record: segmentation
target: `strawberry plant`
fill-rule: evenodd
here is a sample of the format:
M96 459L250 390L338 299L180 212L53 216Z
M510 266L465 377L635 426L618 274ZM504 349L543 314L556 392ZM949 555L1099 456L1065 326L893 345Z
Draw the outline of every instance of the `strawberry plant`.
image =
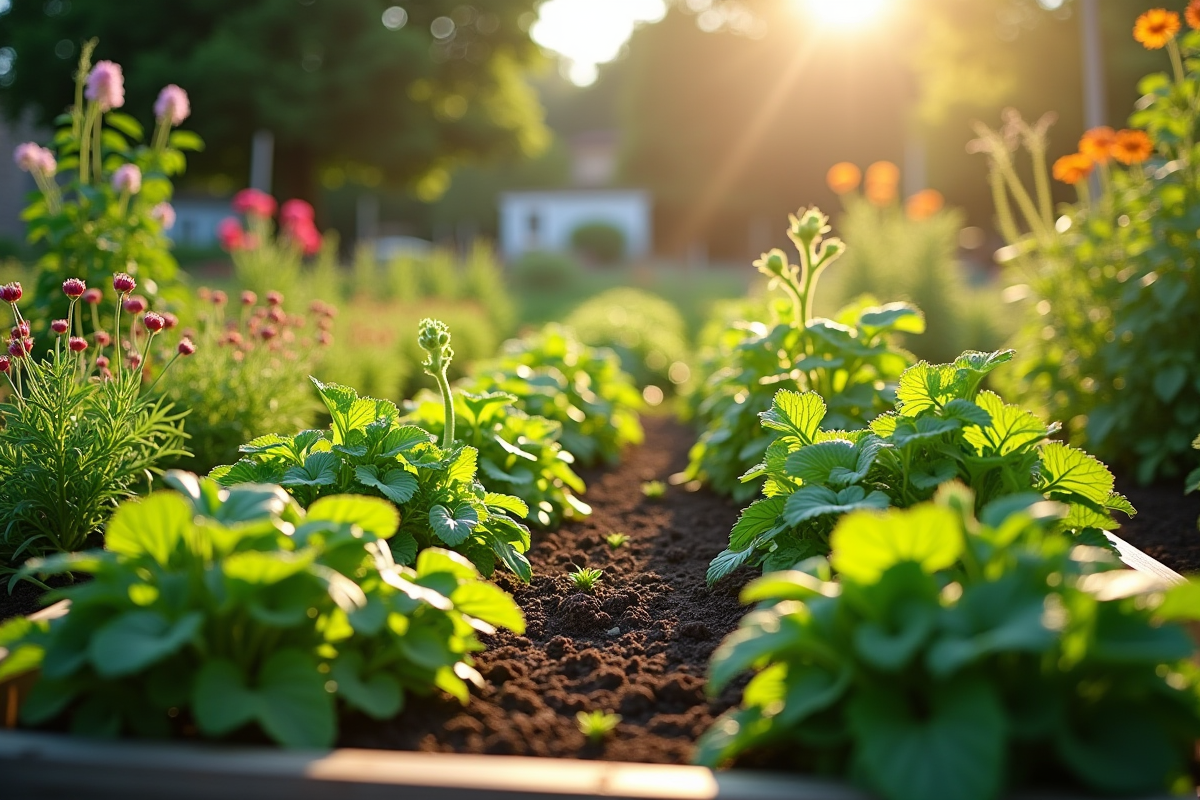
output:
M528 508L525 519L544 528L556 527L565 519L581 518L591 514L591 508L575 495L585 490L584 481L572 470L573 456L558 443L562 432L561 423L525 413L513 405L518 402L517 396L500 392L481 394L458 392L454 394L456 433L460 440L477 450L481 479L488 487L502 489L523 501ZM417 396L412 411L403 420L439 436L444 432L444 410L440 398L427 392Z
M1071 781L1098 792L1134 795L1193 785L1187 776L1200 723L1193 641L1174 617L1195 617L1196 586L1185 585L1165 596L1157 581L1123 568L1109 551L1084 546L1056 531L1055 507L1031 497L988 504L977 522L971 511L978 501L960 487L912 509L851 513L833 531L831 558L807 561L796 570L765 575L742 590L742 601L759 604L713 654L708 691L716 696L743 672L754 672L738 708L722 717L699 741L696 761L713 767L751 753L785 755L790 765L849 777L889 800L989 800L1019 783Z
M813 306L818 278L846 249L841 240L828 237L828 218L814 207L792 216L788 235L800 254L800 265L791 264L783 250L771 250L754 263L756 268L770 279L770 286L784 293L789 316L777 324L737 322L721 340L721 349L700 371L709 376L697 390L696 421L705 427L691 453L685 479L706 481L716 490L743 502L758 492L757 483L739 482L739 477L762 457L775 435L758 424L758 415L770 409L772 398L779 388L791 386L821 394L829 408L828 426L840 428L860 428L893 403L895 381L914 358L891 341L895 333L922 333L925 321L916 307L900 302L877 307L865 298L842 309L833 320L814 317Z
M398 510L382 500L359 496L327 496L303 511L280 487L259 485L225 489L187 473L171 472L167 479L179 492L161 492L121 506L107 525L105 549L53 557L25 568L42 576L68 572L90 574L93 579L52 595L72 600L67 616L36 624L20 617L0 627L0 642L12 653L0 666L0 679L38 667L41 675L21 709L23 723L36 726L64 718L76 734L106 737L128 734L159 738L193 729L212 739L252 728L289 747L330 747L336 739L338 706L381 719L399 714L408 696L441 690L466 704L470 683L483 684L470 659L482 646L476 636L502 626L520 632L524 626L520 610L505 592L483 580L464 557L436 547L423 550L412 568L395 564L386 541L398 531Z
M332 420L329 431L307 430L290 436L275 434L262 436L241 447L244 457L234 464L215 468L210 476L226 487L249 482L279 484L306 507L324 496L347 493L372 495L390 500L401 509L401 528L389 541L394 558L402 564L412 564L419 551L432 546L446 546L468 557L485 575L492 575L497 560L528 583L532 572L525 554L530 545L529 529L513 518L528 515L528 507L520 498L486 491L477 478L479 450L456 439L454 400L445 373L452 355L449 332L441 322L422 320L419 339L429 356L424 365L441 387L445 422L440 446L429 431L402 422L399 410L389 401L360 396L350 387L313 382Z
M1097 531L1116 526L1111 512L1135 513L1131 503L1113 491L1114 478L1105 465L1081 450L1048 438L1059 428L981 388L983 378L1013 357L1012 350L989 353L966 352L952 364L932 365L922 361L905 371L898 386L896 410L877 417L865 431L822 430L828 409L819 394L779 390L761 424L778 434L760 463L746 473L745 480L763 479L763 497L744 511L731 533L730 546L713 560L707 576L711 584L743 564L761 564L765 570L786 569L809 557L828 553L830 535L843 515L861 509L907 508L930 498L941 484L958 479L973 489L980 508L1003 497L1033 495L1065 503L1070 512L1059 524L1062 529L1091 534L1090 542L1104 543Z
M584 465L617 464L624 446L641 443L644 434L637 414L642 405L641 396L628 375L621 370L620 361L614 351L582 345L568 329L551 323L536 334L506 342L498 359L477 366L475 378L468 383L476 393L500 392L515 395L519 407L529 414L555 421L562 425L560 441L563 448Z

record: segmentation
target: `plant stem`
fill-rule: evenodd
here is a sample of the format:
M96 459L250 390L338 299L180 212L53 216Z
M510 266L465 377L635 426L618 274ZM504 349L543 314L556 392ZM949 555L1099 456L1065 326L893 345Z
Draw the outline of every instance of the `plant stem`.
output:
M442 366L435 376L442 396L444 409L444 419L443 448L450 449L455 439L455 412L452 391L446 375L446 367Z

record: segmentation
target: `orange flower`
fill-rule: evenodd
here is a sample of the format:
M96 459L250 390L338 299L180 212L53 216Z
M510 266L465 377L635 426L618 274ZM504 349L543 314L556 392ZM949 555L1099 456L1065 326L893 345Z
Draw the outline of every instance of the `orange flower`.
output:
M917 221L925 220L933 216L944 207L944 196L935 189L925 189L909 197L906 203L906 213L910 220Z
M848 162L839 162L831 167L827 173L826 180L830 189L840 196L855 190L860 184L862 179L862 171L855 165Z
M887 206L895 200L900 176L899 168L893 163L886 161L879 161L870 165L866 172L866 182L865 193L868 201L877 206Z
M1079 143L1079 152L1099 164L1107 163L1112 155L1112 151L1116 138L1116 133L1111 127L1103 126L1086 131Z
M1134 38L1148 49L1161 49L1176 36L1182 26L1178 13L1159 8L1148 10L1138 17L1133 32Z
M1055 179L1070 185L1075 185L1087 178L1092 172L1094 164L1091 158L1081 153L1076 153L1061 157L1054 164L1052 170Z
M1125 165L1139 164L1149 159L1154 151L1153 142L1145 132L1140 130L1121 130L1116 135L1112 150L1112 156Z
M1200 29L1200 0L1191 0L1185 12L1185 18L1190 27L1194 29Z

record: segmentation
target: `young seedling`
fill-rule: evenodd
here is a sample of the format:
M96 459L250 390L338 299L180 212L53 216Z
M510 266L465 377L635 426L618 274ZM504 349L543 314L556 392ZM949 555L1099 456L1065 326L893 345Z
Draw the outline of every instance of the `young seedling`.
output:
M576 569L567 573L575 587L579 590L585 592L590 593L594 591L595 587L602 578L602 570L598 569L580 567L576 567Z
M622 532L615 532L605 537L605 540L610 547L615 550L623 546L628 542L630 537L626 534Z
M621 715L597 710L589 712L580 711L576 714L576 718L580 732L593 744L597 744L613 732L622 719Z
M446 372L454 354L450 344L451 337L448 327L441 321L425 318L419 324L418 345L428 354L423 364L425 372L437 381L444 408L443 447L449 449L453 445L455 438L455 413L453 397Z
M657 501L664 498L667 490L667 486L664 482L655 480L647 482L642 484L642 492L646 498Z

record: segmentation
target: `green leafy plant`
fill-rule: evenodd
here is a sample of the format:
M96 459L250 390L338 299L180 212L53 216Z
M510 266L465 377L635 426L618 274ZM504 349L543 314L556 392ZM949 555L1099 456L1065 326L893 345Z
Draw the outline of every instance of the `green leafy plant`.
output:
M567 574L573 586L580 591L590 593L592 593L604 575L601 569L577 567L573 570L568 572Z
M422 320L418 339L429 354L424 366L443 388L444 425L440 447L425 429L402 423L399 409L389 401L360 396L351 388L312 380L332 420L328 431L308 430L289 436L272 434L254 439L240 449L245 456L235 464L215 468L210 476L226 486L248 483L274 483L282 486L306 507L322 497L347 493L368 494L389 499L401 509L401 528L389 541L396 561L411 565L421 549L444 545L468 557L486 575L492 575L497 559L526 583L531 579L531 568L524 554L530 546L529 529L510 516L525 517L529 509L520 498L486 491L477 478L478 450L455 439L454 404L445 372L452 355L449 332L440 321Z
M622 716L618 714L599 710L588 712L581 711L576 713L576 719L580 732L593 744L597 744L609 736L622 721Z
M641 443L644 434L637 414L642 405L641 395L620 367L619 359L611 350L589 347L580 343L568 329L551 323L535 334L506 342L498 359L477 366L476 375L468 384L478 393L501 392L516 396L518 407L530 414L559 422L563 426L559 442L583 465L618 463L624 446Z
M572 249L591 262L602 265L614 265L621 261L626 254L627 248L626 236L621 228L608 222L597 221L581 224L572 231L570 237Z
M655 501L661 500L666 497L667 487L664 482L655 480L643 483L641 487L642 494L648 499Z
M741 600L759 605L713 654L708 689L714 696L745 671L754 671L739 707L722 718L699 740L696 761L713 767L755 751L783 750L792 764L804 769L847 776L890 800L989 800L1015 784L1069 780L1099 792L1135 795L1185 784L1200 720L1193 641L1175 617L1195 617L1196 586L1184 586L1163 598L1164 587L1151 577L1125 569L1108 550L1082 546L1056 530L1055 516L1066 511L1031 498L990 504L977 522L972 513L976 500L960 487L912 509L854 513L841 520L833 535L831 560L813 559L793 571L768 574L745 587Z
M1054 175L1080 189L1079 203L1052 208L1047 171L1047 122L1027 123L1010 111L1001 130L978 126L977 150L987 155L1000 229L1010 246L1002 252L1024 296L1024 324L1015 342L1023 357L1018 365L1019 388L1029 403L1042 403L1053 418L1065 420L1067 437L1144 482L1185 474L1190 467L1189 445L1200 423L1200 383L1195 368L1200 350L1189 312L1200 304L1200 285L1192 263L1200 202L1200 176L1193 165L1200 113L1194 99L1200 88L1200 33L1184 28L1186 35L1169 41L1174 74L1158 73L1145 76L1138 87L1141 98L1126 130L1097 129L1084 133L1078 152L1055 161ZM1031 193L1018 175L1027 168L1008 145L1021 142L1040 181ZM1101 192L1093 197L1087 180L1093 172Z
M512 265L509 273L514 286L522 290L545 292L560 292L574 288L580 282L582 275L582 267L574 257L567 254L538 251L531 251L520 256Z
M19 282L0 286L0 299L8 303L15 321L6 355L0 356L0 369L12 393L0 409L0 573L12 573L30 555L82 549L97 534L117 503L144 488L163 463L186 454L181 413L153 390L165 367L155 360L154 338L168 325L167 317L151 312L122 327L119 303L114 333L98 328L85 337L79 299L99 303L99 290L88 290L81 279L68 279L61 288L69 307L67 318L51 323L55 346L43 360L36 357L29 323L17 307L23 291ZM136 285L131 277L120 273L113 279L129 308L145 310L143 299L130 304L128 294ZM190 355L195 347L185 338L171 356ZM150 387L144 386L154 372L158 373Z
M483 684L470 659L482 646L476 636L501 626L522 632L523 618L513 599L495 586L480 580L476 569L462 556L436 547L423 550L412 568L394 564L386 540L397 531L397 509L382 500L359 496L330 496L313 503L306 513L279 487L258 485L225 489L187 473L171 472L167 479L180 492L161 492L121 506L107 525L105 550L52 557L26 567L42 576L71 572L89 574L94 579L54 594L72 601L68 615L50 622L11 621L0 628L0 641L11 653L0 665L0 679L40 666L40 677L22 707L22 722L37 726L65 717L74 733L95 736L169 736L191 725L204 737L221 738L254 726L275 741L291 747L330 747L336 738L338 705L378 718L389 718L402 711L407 696L441 690L466 704L470 683Z
M628 543L630 539L628 535L622 532L614 532L606 536L605 540L611 549L616 550Z
M894 334L923 332L924 320L917 308L901 302L877 307L866 297L841 310L834 320L813 317L813 306L818 278L846 249L838 238L824 238L829 231L828 218L814 207L792 216L788 235L800 254L800 265L790 264L785 253L777 249L763 255L754 266L787 296L790 317L770 328L762 322L738 322L720 341L720 347L701 369L709 377L696 389L699 400L693 402L695 421L705 429L690 454L685 479L706 481L716 490L742 502L755 495L758 482L739 482L739 477L762 457L775 435L759 426L758 414L769 410L774 392L787 385L822 395L829 409L828 426L840 428L860 428L893 403L895 381L914 358L891 341Z
M1135 513L1131 503L1113 491L1114 478L1105 465L1081 450L1048 438L1058 429L980 386L991 371L1013 359L1013 351L968 352L949 365L918 363L902 374L895 411L876 418L867 431L822 430L827 410L819 394L780 390L761 423L779 435L767 450L764 460L745 475L747 480L764 478L763 497L745 510L731 533L730 546L713 560L707 576L711 584L743 564L762 564L765 570L787 569L807 558L828 553L830 535L841 516L858 509L906 508L930 498L941 484L958 479L973 489L980 508L1000 498L1030 494L1065 503L1071 512L1059 524L1065 530L1091 534L1090 543L1104 543L1099 530L1116 527L1111 512Z
M458 438L478 451L478 460L482 483L489 487L503 490L522 500L528 508L526 519L544 528L557 527L563 520L587 517L592 509L575 495L584 493L585 484L572 468L574 457L559 444L562 428L560 423L524 413L514 405L519 399L514 395L496 392L481 394L457 392L454 396ZM443 434L444 409L439 397L427 392L415 398L412 410L403 420L437 435Z

